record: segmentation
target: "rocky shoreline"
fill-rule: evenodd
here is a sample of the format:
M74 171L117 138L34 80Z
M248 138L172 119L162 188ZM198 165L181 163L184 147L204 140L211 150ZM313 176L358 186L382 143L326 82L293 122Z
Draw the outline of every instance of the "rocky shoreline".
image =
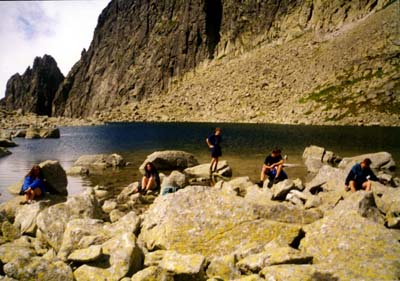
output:
M400 276L400 179L391 177L387 171L396 167L390 153L382 152L340 159L321 147L310 146L304 151L303 158L313 179L307 183L293 178L268 187L266 182L262 189L245 177L236 178L228 163L222 161L217 172L210 178L207 172L208 164L200 165L190 153L179 151L161 151L152 153L144 162L151 161L158 164L162 181L161 190L144 195L135 192L137 181L116 191L104 186L89 187L83 194L73 196L49 195L31 205L20 205L21 196L0 205L1 234L0 241L1 280L244 280L397 280ZM57 161L47 161L41 164L51 185L57 187L58 193L66 192L66 174L93 174L115 167L123 167L127 163L118 155L83 155L69 171L65 172ZM344 192L344 179L352 165L364 157L371 158L380 182L374 182L372 192ZM19 184L14 186L14 192L18 192Z

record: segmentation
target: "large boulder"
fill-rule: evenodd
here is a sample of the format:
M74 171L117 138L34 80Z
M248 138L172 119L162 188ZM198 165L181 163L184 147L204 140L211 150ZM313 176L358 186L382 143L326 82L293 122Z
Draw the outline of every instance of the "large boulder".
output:
M331 166L327 165L323 165L318 171L315 177L309 182L305 184L306 188L306 191L311 192L313 195L319 191L326 191L343 190L345 185L345 180L350 169L343 169L335 168Z
M51 188L50 193L54 193L66 196L68 193L67 188L68 182L65 170L62 167L58 161L54 161L48 160L39 164L42 170L44 178L46 179Z
M142 164L139 169L143 174L146 163L150 162L153 163L158 170L182 170L186 168L191 167L198 165L198 161L196 159L192 154L182 151L169 150L167 151L157 151L147 156L146 160Z
M8 149L1 147L0 148L0 158L11 154L11 153Z
M202 178L209 178L210 176L210 164L202 164L196 166L185 169L184 171L187 175L191 177ZM221 160L223 161L219 161L217 168L216 173L224 177L231 177L232 175L232 170L227 161L225 160Z
M373 207L368 197L359 192L352 195L342 201L322 219L304 227L305 234L305 238L301 240L300 249L306 253L313 256L313 263L321 268L326 268L332 270L339 279L348 280L396 280L400 275L400 248L398 244L400 234L384 227L383 224L377 223L369 217L370 211Z
M224 280L232 280L237 278L240 277L241 273L237 267L236 266L236 260L235 255L231 254L232 255L228 255L220 257L215 257L211 260L206 272L207 276L210 277L222 278Z
M323 163L336 163L341 160L340 159L339 157L335 155L332 151L326 151L325 148L313 145L310 146L305 148L302 157L306 166L308 171L312 173L317 173L320 168L322 167Z
M387 152L378 152L376 153L372 153L360 155L352 157L344 158L342 160L339 164L339 168L348 168L348 167L360 162L366 158L367 158L371 159L372 163L371 164L371 168L376 169L394 169L395 167L395 162L391 154Z
M263 245L279 236L289 244L299 235L301 226L272 221L264 219L260 219L253 206L245 201L242 197L236 196L235 192L228 192L223 189L195 186L189 186L169 196L158 197L144 215L141 232L139 238L148 250L163 249L175 251L184 254L200 254L207 257L226 255L232 253L244 243L256 242Z
M17 145L16 143L8 139L4 139L0 138L0 147L16 147Z
M64 232L67 224L70 220L80 218L100 218L100 213L98 203L93 194L94 193L86 192L84 194L68 198L66 202L54 205L46 209L39 214L36 220L38 228L42 234L44 240L58 252L64 239L63 238Z
M5 264L10 262L18 258L24 258L28 259L31 258L36 255L36 253L31 243L30 243L22 238L19 239L2 245L0 245L0 260L2 264Z
M104 169L109 168L124 167L126 163L122 156L114 153L115 154L104 154L84 155L80 156L75 162L72 167L68 172L68 174L73 175L79 175L93 173L104 170Z
M160 194L164 194L169 190L172 188L175 190L185 187L188 183L188 181L186 175L178 171L172 171L171 174L163 179L161 185L161 190Z

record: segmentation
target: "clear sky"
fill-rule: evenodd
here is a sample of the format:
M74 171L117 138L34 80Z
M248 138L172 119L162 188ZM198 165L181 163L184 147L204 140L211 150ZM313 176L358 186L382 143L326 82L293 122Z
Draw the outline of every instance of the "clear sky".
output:
M81 1L0 1L0 99L4 97L7 80L15 73L23 74L28 66L32 66L34 58L46 54L53 56L57 62L62 73L66 76L73 65L79 60L82 49L84 48L88 49L97 23L98 16L111 0L83 0Z

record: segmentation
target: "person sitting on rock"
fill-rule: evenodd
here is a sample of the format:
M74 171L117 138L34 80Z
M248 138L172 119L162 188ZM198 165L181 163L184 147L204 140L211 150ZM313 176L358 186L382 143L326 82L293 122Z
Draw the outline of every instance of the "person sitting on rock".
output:
M24 195L25 197L25 201L20 203L23 204L31 204L35 198L41 197L46 191L45 184L45 182L41 169L39 165L34 165L30 171L26 176L24 180L24 182L21 188L20 195Z
M367 191L371 191L372 184L370 180L377 181L378 179L373 172L370 167L372 162L369 158L365 158L362 162L354 165L351 169L345 181L345 191L351 190L353 192L363 189Z
M135 191L136 192L141 192L145 194L152 190L160 188L160 179L159 174L156 168L153 163L149 162L145 165L144 171L145 169L145 173L142 179L141 184Z
M269 179L269 182L268 187L271 187L275 182L275 184L280 181L287 179L287 175L283 170L283 165L284 161L281 155L281 149L277 148L273 149L275 150L272 150L271 154L266 157L263 165L262 168L260 176L260 182L257 184L261 187L262 187L265 179L265 175L268 175Z

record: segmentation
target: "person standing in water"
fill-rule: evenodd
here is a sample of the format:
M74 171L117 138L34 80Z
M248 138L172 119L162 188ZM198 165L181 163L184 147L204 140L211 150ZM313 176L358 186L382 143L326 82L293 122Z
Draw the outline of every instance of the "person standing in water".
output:
M210 134L206 139L206 142L209 147L211 151L211 155L212 159L210 166L210 174L217 171L218 161L219 157L222 156L221 142L222 142L221 130L220 128L216 128L214 133Z

